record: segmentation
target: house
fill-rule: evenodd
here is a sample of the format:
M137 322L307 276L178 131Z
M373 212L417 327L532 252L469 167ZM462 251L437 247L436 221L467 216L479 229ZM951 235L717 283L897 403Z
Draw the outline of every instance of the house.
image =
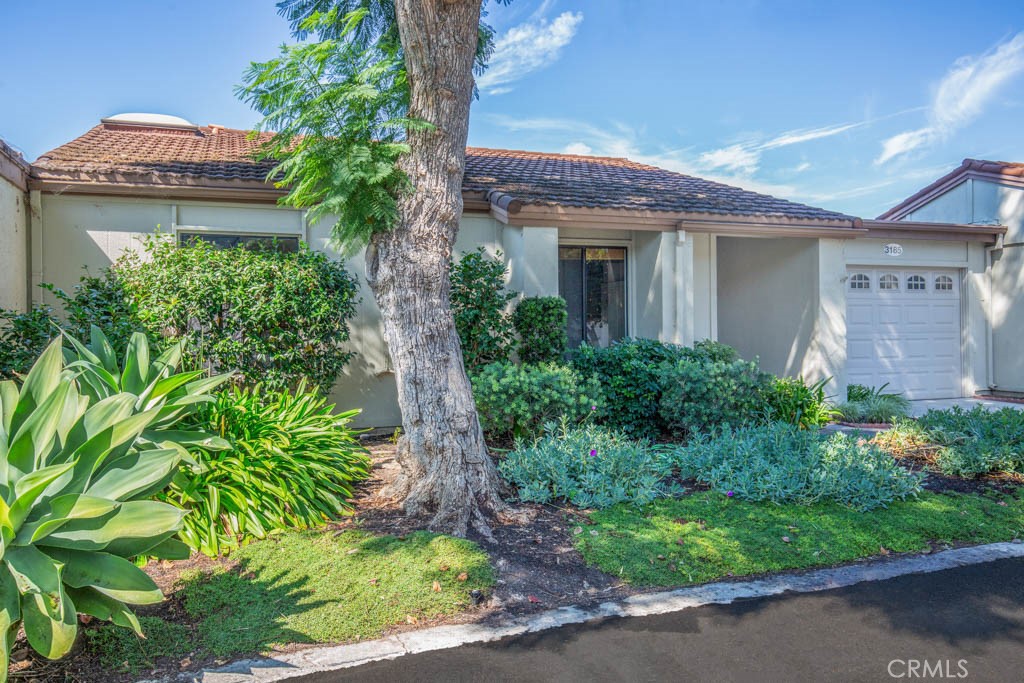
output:
M989 360L981 386L991 394L1024 397L1024 356L1021 352L1021 336L1024 331L1024 205L1024 163L965 159L961 165L884 213L879 219L890 221L939 221L983 226L1006 225L1005 235L985 250L986 287L990 287L989 302L984 321L986 356Z
M780 374L830 379L830 392L843 395L847 382L888 383L913 398L967 397L986 384L986 251L1004 231L1000 226L860 219L617 158L469 148L463 190L464 210L456 252L482 247L504 256L510 287L526 295L562 295L569 305L569 339L603 345L628 335L688 344L710 337L734 346L746 357L758 356L765 370ZM244 131L196 125L172 116L128 114L107 118L79 137L41 156L31 167L31 283L49 282L70 289L86 265L94 270L109 263L141 235L158 230L228 240L249 234L301 240L330 253L330 221L309 224L305 212L275 205L282 192L263 181L270 166L252 159L255 142ZM399 425L392 369L381 333L378 311L367 288L351 331L355 358L339 379L333 397L341 407L361 407L366 426ZM363 279L363 258L352 258L349 269ZM48 294L33 285L30 295L39 302Z

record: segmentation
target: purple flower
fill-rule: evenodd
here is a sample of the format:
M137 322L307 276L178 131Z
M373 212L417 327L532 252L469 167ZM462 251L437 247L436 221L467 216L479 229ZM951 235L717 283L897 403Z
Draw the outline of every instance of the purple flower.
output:
M597 456L597 452L596 449L591 449L589 454L591 458L592 457L596 457Z
M592 406L591 409L591 411L595 411L597 410L597 406Z
M734 496L734 492L731 490L726 492L726 496L728 497L732 497Z

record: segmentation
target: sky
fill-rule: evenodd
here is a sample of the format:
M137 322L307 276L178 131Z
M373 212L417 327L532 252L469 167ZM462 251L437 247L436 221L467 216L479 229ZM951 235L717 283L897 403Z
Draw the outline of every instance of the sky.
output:
M489 2L487 20L497 31L496 51L471 113L470 145L623 157L862 217L873 217L959 165L965 157L1024 161L1024 1L858 0L514 0L509 6ZM0 0L0 65L0 137L32 159L88 130L102 117L124 112L176 114L197 123L249 128L259 119L233 92L249 62L274 57L280 44L291 40L286 22L276 14L273 0L50 1L44 4Z

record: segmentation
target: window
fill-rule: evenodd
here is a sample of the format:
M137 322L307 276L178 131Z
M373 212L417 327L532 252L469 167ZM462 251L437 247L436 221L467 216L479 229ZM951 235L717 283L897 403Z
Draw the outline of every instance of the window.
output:
M869 290L871 287L871 282L869 277L866 274L858 273L851 276L850 281L850 289L857 290Z
M570 347L574 348L585 342L590 345L604 347L626 336L626 249L615 247L560 247L559 252L559 293L566 300L568 316L568 338Z
M928 288L924 277L919 275L913 275L907 278L907 282L906 289L909 291L924 291Z
M250 250L273 250L288 253L298 252L299 237L295 236L283 235L284 236L257 235L237 233L193 232L177 231L179 245L184 245L197 240L208 243L219 249L228 249L240 246Z
M879 290L899 290L899 278L893 274L884 274L879 281Z
M934 287L935 291L942 291L947 292L953 290L953 278L943 275L936 277Z

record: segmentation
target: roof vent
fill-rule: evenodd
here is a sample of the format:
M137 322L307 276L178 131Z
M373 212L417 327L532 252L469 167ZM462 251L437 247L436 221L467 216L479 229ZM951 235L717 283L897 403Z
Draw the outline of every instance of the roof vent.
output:
M148 131L155 131L167 133L180 133L195 134L199 130L198 126L183 118L169 115L149 113L124 113L101 119L101 123L108 129Z

